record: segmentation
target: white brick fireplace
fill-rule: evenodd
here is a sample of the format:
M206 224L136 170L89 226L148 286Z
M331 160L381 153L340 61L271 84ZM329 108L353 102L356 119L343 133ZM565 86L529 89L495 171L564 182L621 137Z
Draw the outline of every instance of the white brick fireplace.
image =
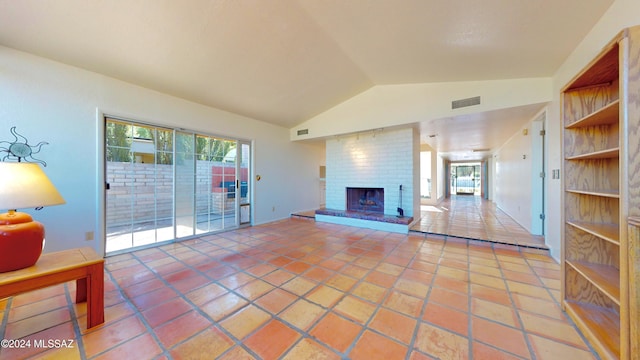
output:
M384 214L394 216L399 215L397 209L400 205L399 188L402 184L402 206L405 217L412 217L419 220L419 136L414 129L378 130L334 138L326 141L326 209L346 210L346 187L369 188L384 188ZM340 219L340 223L351 222L351 225L362 226L361 222L344 219Z

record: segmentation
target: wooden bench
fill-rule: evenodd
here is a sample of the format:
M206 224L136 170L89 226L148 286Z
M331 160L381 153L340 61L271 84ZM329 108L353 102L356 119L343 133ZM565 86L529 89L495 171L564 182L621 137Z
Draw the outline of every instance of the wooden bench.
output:
M90 247L80 248L50 253L42 254L37 263L30 267L10 272L0 273L0 299L30 291L70 281L76 280L76 303L87 301L87 329L104 323L104 260Z

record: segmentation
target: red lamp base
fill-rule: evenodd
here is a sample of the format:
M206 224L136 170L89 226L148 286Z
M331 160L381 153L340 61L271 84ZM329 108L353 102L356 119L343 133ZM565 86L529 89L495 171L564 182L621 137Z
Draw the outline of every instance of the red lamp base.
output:
M34 221L29 214L10 210L8 213L0 214L0 272L6 272L20 269L32 266L36 263L42 253L44 241L44 227L41 223Z

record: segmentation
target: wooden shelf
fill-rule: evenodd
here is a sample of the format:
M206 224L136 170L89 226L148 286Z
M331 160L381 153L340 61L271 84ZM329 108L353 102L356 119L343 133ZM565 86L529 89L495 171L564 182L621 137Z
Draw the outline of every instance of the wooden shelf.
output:
M575 321L578 327L588 339L601 356L606 359L620 359L620 321L619 314L609 309L603 308L598 306L570 301L564 301L566 311L568 312Z
M576 76L564 90L565 92L569 92L614 81L619 78L619 47L617 41L613 41L608 48L603 50L600 56L593 60L581 73Z
M571 156L566 157L566 160L574 161L575 160L585 160L600 159L619 158L619 153L620 147L608 149L587 153Z
M605 197L619 199L619 193L618 191L608 190L591 190L571 189L566 189L566 192L570 193L586 195Z
M566 126L566 129L571 129L575 128L592 126L603 125L616 124L619 120L619 100L615 100L604 107Z
M640 217L632 216L631 215L628 219L628 224L636 227L640 227Z
M592 223L581 221L567 221L567 224L574 227L598 237L613 244L620 245L619 235L620 231L619 226L614 224L608 224Z
M589 263L581 261L574 261L566 260L566 263L572 267L599 290L619 306L620 304L620 295L619 270L614 267L605 265Z
M637 95L640 91L640 42L640 25L622 30L598 55L560 90L563 167L562 271L561 284L563 307L602 359L640 360L640 248L640 158L640 108Z

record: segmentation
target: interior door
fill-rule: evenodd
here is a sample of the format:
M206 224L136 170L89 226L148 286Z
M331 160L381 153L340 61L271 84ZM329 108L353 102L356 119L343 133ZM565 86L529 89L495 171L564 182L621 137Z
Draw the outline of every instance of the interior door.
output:
M543 114L539 118L532 122L532 142L531 162L532 166L531 213L532 217L531 224L531 233L537 235L544 235L544 223L545 219L544 210L545 188L545 140L544 123L545 115Z

